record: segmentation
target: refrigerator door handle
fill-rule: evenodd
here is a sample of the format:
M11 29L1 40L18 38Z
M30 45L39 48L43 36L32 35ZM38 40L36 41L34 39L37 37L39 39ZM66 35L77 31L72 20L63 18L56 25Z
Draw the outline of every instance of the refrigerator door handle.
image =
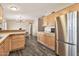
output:
M62 43L73 45L77 45L75 44L66 42L57 40L60 42L64 42Z

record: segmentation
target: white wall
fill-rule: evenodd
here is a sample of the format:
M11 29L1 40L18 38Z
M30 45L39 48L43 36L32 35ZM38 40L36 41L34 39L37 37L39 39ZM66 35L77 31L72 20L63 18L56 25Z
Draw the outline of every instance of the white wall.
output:
M28 22L24 22L20 23L19 21L13 20L7 20L7 29L10 30L17 30L21 27L23 29L24 29L30 33L29 30L30 32L30 24ZM37 19L33 21L32 27L33 27L32 31L34 36L36 36L38 31L38 20Z
M38 31L38 19L35 19L33 22L33 35L36 36Z
M2 21L2 23L0 23L0 28L2 28L2 30L6 30L7 28L7 26L6 21Z
M26 22L21 22L20 24L20 21L12 20L7 20L7 29L10 30L19 30L17 29L22 28L24 30L29 31L29 24Z

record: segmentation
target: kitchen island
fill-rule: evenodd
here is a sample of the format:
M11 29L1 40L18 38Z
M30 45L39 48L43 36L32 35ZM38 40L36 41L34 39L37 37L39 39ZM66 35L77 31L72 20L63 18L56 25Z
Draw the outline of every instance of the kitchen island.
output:
M5 56L9 55L9 54L10 51L14 51L19 49L23 49L25 46L25 33L26 33L23 29L22 31L20 30L2 30L4 31L0 31L0 56Z

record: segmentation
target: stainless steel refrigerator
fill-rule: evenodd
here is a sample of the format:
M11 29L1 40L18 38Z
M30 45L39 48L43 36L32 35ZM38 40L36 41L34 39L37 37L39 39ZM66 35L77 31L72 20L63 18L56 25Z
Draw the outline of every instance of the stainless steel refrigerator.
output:
M79 31L77 30L78 28L78 21L79 23L78 16L78 12L76 11L72 12L71 12L64 15L62 15L58 17L57 16L56 25L56 52L58 55L65 56L77 56L78 54L78 36L77 38L78 34Z

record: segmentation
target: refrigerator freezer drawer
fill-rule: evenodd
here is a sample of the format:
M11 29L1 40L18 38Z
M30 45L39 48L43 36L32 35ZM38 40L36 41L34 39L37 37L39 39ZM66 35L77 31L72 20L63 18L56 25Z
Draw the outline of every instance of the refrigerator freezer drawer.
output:
M66 55L69 56L77 56L77 50L76 52L77 48L76 50L76 45L73 45L65 44L66 46Z
M61 56L76 56L77 52L76 54L76 45L72 45L68 44L65 43L60 41L56 41L57 45L56 43L56 53Z

